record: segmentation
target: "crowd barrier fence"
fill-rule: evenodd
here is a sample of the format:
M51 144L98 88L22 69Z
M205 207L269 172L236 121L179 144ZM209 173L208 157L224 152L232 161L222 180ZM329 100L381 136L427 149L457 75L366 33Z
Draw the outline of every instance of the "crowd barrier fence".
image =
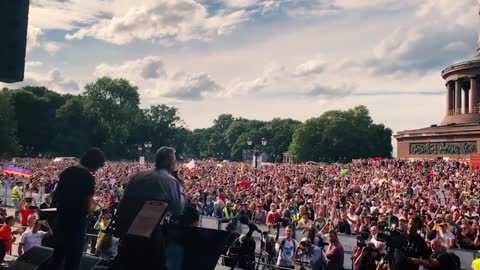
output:
M338 237L340 242L344 248L345 253L344 262L344 267L347 269L353 269L352 264L353 248L357 245L357 241L356 236L339 234ZM455 254L460 258L462 270L470 270L472 261L480 256L479 251L472 250L456 249L451 249L447 252L451 252ZM220 222L217 218L205 216L202 216L200 220L200 227L212 229L226 230L227 223ZM268 227L265 225L257 225L262 232L266 231L273 235L276 233L276 230ZM260 252L260 240L261 236L258 232L254 232L253 236L257 242L257 248L256 252ZM297 240L299 240L306 236L301 230L295 230L294 237ZM242 224L238 226L238 233L245 233L249 230L248 226ZM280 235L284 235L284 230L283 227L280 231Z
M11 197L12 189L3 187L1 188L0 189L0 198L2 201L2 205L8 207L14 207L13 201L12 201ZM29 192L27 192L26 197L32 197L35 201L35 202L38 206L42 203L44 202L44 193L42 189L41 189L39 193Z

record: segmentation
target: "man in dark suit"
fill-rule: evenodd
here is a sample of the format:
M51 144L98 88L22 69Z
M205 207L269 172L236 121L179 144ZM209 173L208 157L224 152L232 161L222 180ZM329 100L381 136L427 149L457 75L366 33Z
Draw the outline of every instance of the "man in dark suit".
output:
M110 269L120 270L133 269L166 269L165 242L160 226L156 228L149 239L141 240L130 237L127 234L128 229L146 201L168 201L168 211L174 215L181 215L185 206L185 195L182 187L179 181L172 175L175 167L175 149L168 147L161 147L156 154L155 170L141 172L131 177L123 196L119 204L116 215L116 221L115 236L119 237L121 242L119 252L111 266Z

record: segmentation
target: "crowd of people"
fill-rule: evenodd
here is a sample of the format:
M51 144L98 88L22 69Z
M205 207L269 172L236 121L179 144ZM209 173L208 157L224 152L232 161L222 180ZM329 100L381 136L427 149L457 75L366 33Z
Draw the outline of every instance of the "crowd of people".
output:
M332 233L356 235L366 248L355 249L355 267L360 267L363 256L367 250L383 255L387 254L388 245L377 236L390 229L408 231L408 222L415 217L423 224L417 228L417 232L429 247L434 248L480 250L480 230L479 226L480 204L479 170L470 170L468 162L450 160L423 160L415 161L392 159L369 159L353 161L347 164L265 164L257 168L239 162L222 162L210 160L196 161L194 167L178 163L175 175L181 183L190 203L203 215L214 217L225 223L237 220L239 216L248 218L252 223L265 225L271 228L283 227L302 231L310 245L319 245L320 239L328 239ZM9 189L16 189L11 198L17 207L22 226L34 234L40 234L42 239L50 236L47 224L38 223L38 212L25 197L30 192L48 194L54 191L60 173L76 162L34 158L0 161L0 165L15 165L32 170L33 174L29 178L12 175L0 175L2 186ZM98 209L88 217L88 234L98 235L97 239L92 238L90 245L92 252L109 259L116 253L102 246L102 230L107 226L129 180L131 175L153 166L136 162L107 162L95 174L96 181L94 199ZM7 227L11 218L3 216L3 221ZM22 252L32 244L22 243ZM382 261L379 256L373 263L378 266ZM35 238L37 244L39 236L21 238ZM361 238L367 231L369 236Z

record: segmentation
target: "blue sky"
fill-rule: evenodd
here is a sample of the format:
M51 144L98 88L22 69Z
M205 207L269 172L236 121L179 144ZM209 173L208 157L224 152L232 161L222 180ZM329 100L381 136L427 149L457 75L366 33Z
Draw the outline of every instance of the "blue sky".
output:
M25 83L0 85L14 88L25 84L43 85L62 93L81 93L85 84L101 76L123 77L139 87L142 107L162 103L178 107L182 118L190 128L208 127L220 113L230 113L236 116L265 120L280 117L304 120L332 109L346 109L362 103L367 106L376 122L381 122L396 131L423 127L440 122L445 112L444 80L439 76L442 69L456 62L471 59L477 46L480 0L212 0L31 0Z

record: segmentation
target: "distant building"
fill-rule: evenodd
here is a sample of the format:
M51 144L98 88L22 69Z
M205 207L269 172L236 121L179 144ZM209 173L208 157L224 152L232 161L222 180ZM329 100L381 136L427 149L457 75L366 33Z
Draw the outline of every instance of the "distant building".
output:
M446 113L444 118L440 125L433 125L429 127L415 130L407 130L398 132L394 137L397 141L397 158L440 158L445 157L459 159L468 159L470 154L477 153L480 143L480 99L479 95L480 61L480 44L475 57L473 60L452 65L442 71L441 75L446 82Z

